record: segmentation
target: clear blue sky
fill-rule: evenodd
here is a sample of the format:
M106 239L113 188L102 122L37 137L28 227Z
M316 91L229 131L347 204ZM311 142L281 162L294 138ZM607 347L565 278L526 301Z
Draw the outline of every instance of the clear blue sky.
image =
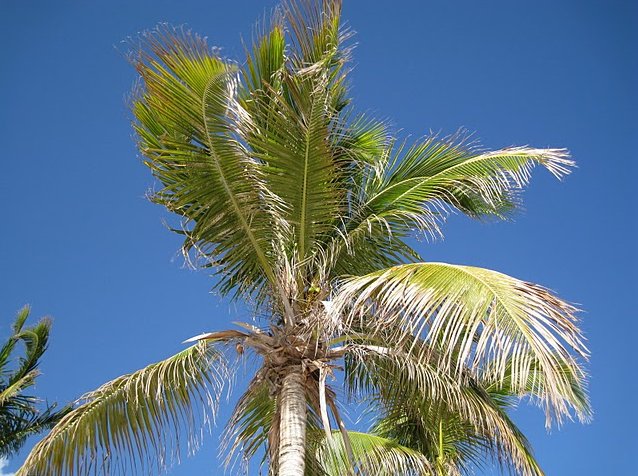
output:
M545 285L586 310L581 314L593 357L589 365L595 421L587 426L569 423L547 435L541 410L525 407L515 416L534 444L540 462L549 475L637 474L636 341L636 174L638 9L633 1L383 1L345 0L345 19L357 33L352 93L360 108L391 121L396 128L418 137L430 130L452 132L462 126L476 132L486 146L532 145L569 148L580 167L561 184L539 168L524 196L525 209L513 222L483 225L457 215L449 217L445 241L420 245L425 258L487 267ZM53 336L36 393L51 400L68 401L114 377L170 355L182 348L181 340L201 332L228 327L228 322L246 316L245 309L209 293L211 281L205 272L186 270L178 253L179 239L162 226L163 210L143 198L153 179L137 158L125 100L136 75L124 59L121 41L163 21L191 26L233 58L241 59L240 33L248 38L253 22L276 1L113 0L108 2L0 0L0 119L2 219L0 238L0 337L6 337L16 309L31 302L34 318L48 313L54 317ZM217 475L217 430L197 456L170 472L174 475ZM17 469L22 455L4 469Z

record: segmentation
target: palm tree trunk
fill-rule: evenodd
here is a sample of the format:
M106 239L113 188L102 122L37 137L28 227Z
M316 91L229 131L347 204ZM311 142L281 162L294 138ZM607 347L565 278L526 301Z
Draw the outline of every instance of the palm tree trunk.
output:
M279 453L279 476L303 476L305 468L305 452L306 414L306 403L302 372L300 366L290 367L282 383L280 406L281 411Z

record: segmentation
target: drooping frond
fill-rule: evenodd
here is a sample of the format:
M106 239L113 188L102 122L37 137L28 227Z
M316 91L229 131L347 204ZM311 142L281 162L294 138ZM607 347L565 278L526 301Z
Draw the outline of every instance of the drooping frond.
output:
M269 451L277 453L276 442L268 440L278 437L278 428L271 432L272 424L277 421L276 412L276 399L270 395L269 387L262 375L258 372L249 385L247 390L240 398L228 422L220 451L226 455L226 467L235 465L241 453L242 461L249 461L260 449L263 450L268 446ZM267 450L264 455L264 462L268 456Z
M477 378L481 385L493 398L498 400L503 406L514 406L523 397L529 397L533 402L537 395L543 395L552 390L548 388L549 384L541 370L538 359L528 356L531 370L523 387L516 387L512 378L512 371L515 364L515 359L511 357L505 365L505 370L504 374L497 370L496 366L487 364L486 368L479 369ZM568 396L569 405L573 408L581 420L588 421L592 415L592 411L586 389L586 376L581 368L570 362L563 362L558 371L562 376L563 380L570 386L571 391Z
M547 425L554 418L559 422L573 410L580 419L587 419L573 386L582 387L584 375L570 348L580 357L587 357L587 351L581 334L576 325L575 308L557 298L544 288L487 269L438 263L417 263L391 268L348 280L341 287L335 300L334 312L347 314L351 325L358 320L375 334L391 333L393 342L420 335L436 353L436 364L443 370L458 373L467 365L473 372L488 369L494 381L503 383L507 379L513 393L523 393L530 387L529 378L533 380L535 394L546 407Z
M143 83L133 106L140 150L145 157L145 162L163 186L152 198L183 218L184 251L194 250L220 279L219 287L224 293L234 289L246 292L263 291L264 283L274 284L272 237L278 228L270 196L263 192L263 183L258 165L235 138L238 118L243 113L237 99L237 74L234 66L222 61L200 37L168 28L161 28L146 36L140 55L134 61Z
M229 377L223 355L214 346L200 343L169 358L128 375L122 376L83 396L77 403L77 407L63 418L44 439L34 447L17 475L23 476L40 475L137 474L164 469L178 457L184 446L179 437L185 435L189 452L196 449L204 428L215 415L220 392Z
M528 443L500 406L481 386L467 368L459 376L445 371L437 363L436 357L428 351L428 346L421 340L406 340L402 343L392 341L390 332L380 339L389 341L387 346L358 344L350 344L344 348L346 359L346 387L355 398L367 398L373 403L380 418L374 432L420 452L431 461L462 471L472 465L477 466L486 459L491 459L503 467L515 470L519 474L538 476L542 473L532 455ZM448 443L447 448L441 448L441 434L444 430ZM442 421L446 428L439 428Z
M20 412L18 418L5 419L1 419L2 434L0 432L0 458L5 458L16 454L23 446L29 437L43 433L51 429L71 410L70 406L63 407L56 411L56 404L46 404L48 405L44 410L36 412L32 411L21 412L15 407L7 409L16 412ZM17 407L24 408L21 403Z

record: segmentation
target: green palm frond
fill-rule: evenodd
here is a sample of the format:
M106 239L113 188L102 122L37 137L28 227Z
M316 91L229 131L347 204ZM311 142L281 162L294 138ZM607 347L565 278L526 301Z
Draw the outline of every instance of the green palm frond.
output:
M225 459L227 468L236 464L240 453L243 461L248 461L261 449L265 448L270 439L276 436L271 432L271 428L278 437L278 427L273 428L273 424L278 425L276 414L277 409L276 400L270 393L269 385L264 379L262 375L258 372L249 385L245 393L240 397L228 422L222 444L220 448L221 453L226 455ZM268 447L272 447L271 451L277 452L273 441ZM268 457L267 451L263 456L262 465Z
M311 67L325 61L324 65L331 73L331 80L334 81L343 75L342 66L348 59L350 50L343 47L343 43L349 36L348 30L343 30L340 23L342 6L341 0L298 0L300 1L286 0L282 3L283 14L289 27L291 46L290 58L295 69L300 70Z
M259 166L235 138L238 118L243 113L237 99L237 75L235 67L222 61L207 45L203 39L191 34L166 28L162 28L146 36L146 45L134 63L144 82L132 107L136 118L135 128L139 136L139 146L146 163L164 187L153 195L154 200L183 217L184 251L195 250L220 278L219 288L225 293L235 289L245 292L262 291L265 283L276 283L273 268L272 236L276 229L273 208L266 199L268 194L260 193L263 187Z
M295 238L294 247L301 261L316 252L318 239L332 229L335 219L338 215L342 192L335 185L338 176L339 166L327 141L333 113L329 105L330 90L327 86L325 77L312 78L291 76L285 72L283 81L289 94L304 97L308 102L293 109L283 93L273 93L268 100L255 98L255 104L251 118L256 118L254 125L244 135L254 154L266 164L266 181L268 189L282 200L283 217L292 226ZM257 124L268 122L268 129L260 129Z
M181 450L179 435L186 434L188 450L197 448L200 431L215 415L221 390L225 383L228 371L222 354L214 346L200 343L165 360L151 365L134 373L120 377L87 394L77 402L78 406L65 416L44 439L37 444L17 474L24 476L30 475L103 474L120 471L124 474L143 472L144 468L161 470L178 458Z
M11 402L17 400L22 392L27 388L34 385L36 378L39 374L39 372L34 370L22 376L18 379L12 378L10 382L5 387L3 384L0 394L0 407L5 407L11 405Z
M432 475L434 466L421 452L401 445L391 439L376 434L348 431L350 441L354 457L356 474L372 474L380 476L407 475ZM351 474L351 465L344 449L343 437L339 431L333 431L331 441L321 432L308 434L309 450L317 468L313 471L305 473L314 476L318 474L329 476L339 476Z
M528 443L500 406L500 402L492 398L466 368L460 376L444 371L437 363L436 357L427 351L427 345L421 340L413 342L396 343L387 347L377 345L349 344L346 348L346 385L352 396L368 399L373 403L380 418L375 429L376 433L389 437L401 444L419 451L431 461L438 461L450 467L455 466L461 471L473 464L478 465L487 458L521 474L537 476L542 473L532 455ZM443 420L447 446L444 452L440 447L439 425Z
M46 408L39 412L23 412L19 419L13 419L8 422L3 420L2 425L3 430L0 437L1 458L17 453L26 442L29 437L40 434L51 429L67 414L72 410L72 406L65 406L56 411L57 404L49 404ZM14 407L11 411L16 411Z
M391 215L400 211L412 214L417 217L425 211L436 212L438 208L447 206L456 208L473 217L479 217L487 215L502 216L516 204L516 192L524 187L529 181L534 165L542 165L558 178L568 174L574 164L565 149L539 149L528 147L515 147L482 153L476 146L467 145L463 137L458 135L439 140L435 135L413 145L404 153L399 149L390 163L383 180L373 184L368 191L368 196L362 208L376 214ZM423 229L417 218L414 224Z
M240 87L241 91L240 95L246 108L250 111L250 97L260 91L271 89L278 90L276 74L280 73L285 61L286 40L285 35L285 27L281 12L277 10L270 21L270 25L264 23L256 26L252 43L249 47L245 47L246 63L242 70L243 83Z
M28 437L50 428L65 415L69 408L65 407L55 412L55 404L47 404L44 408L40 408L41 400L35 396L24 393L34 385L40 373L38 367L41 359L47 348L51 323L50 319L44 318L33 326L24 327L31 309L26 305L18 313L12 327L12 334L0 349L0 457L6 457L18 451L23 445ZM11 360L12 356L17 353L18 344L24 345L24 352L19 358Z
M18 368L11 371L11 375L7 381L8 388L31 375L30 380L37 375L36 368L39 361L47 347L51 323L50 319L46 318L41 319L38 323L25 329L24 325L30 313L30 308L26 305L18 313L15 321L13 325L13 334L0 350L0 372L2 372L4 367L8 362L8 358L10 354L14 349L18 342L22 342L25 347L25 355L19 359L19 364Z
M347 209L326 245L327 263L323 264L331 270L333 278L345 275L360 275L406 262L419 260L419 254L404 241L410 232L410 226L394 227L384 217L368 210L364 211L363 203L367 200L369 190L375 188L382 181L388 165L392 144L386 125L382 122L360 116L344 130L336 145L336 149L350 159L352 164L347 178L349 191ZM433 227L436 220L432 219Z
M430 137L407 148L405 144L389 147L374 165L368 166L358 182L358 191L349 208L352 212L344 221L344 228L336 241L337 250L342 254L344 249L350 249L350 255L360 251L365 257L369 251L365 248L358 250L356 244L377 237L385 238L376 240L377 249L393 251L397 249L390 238L399 241L414 229L420 230L434 237L441 235L439 224L450 209L457 209L474 218L493 216L503 218L517 205L516 193L529 182L531 169L539 163L559 178L567 174L573 165L564 149L538 149L527 147L517 147L482 153L475 146L468 145L460 134L444 139Z
M506 450L493 436L455 414L447 412L445 408L433 403L427 407L415 405L415 400L405 400L402 405L391 407L375 424L372 432L419 452L430 461L435 469L434 474L444 476L453 475L472 474L489 466L497 467L504 472L534 476L541 476L545 474L533 455L528 441L504 411L496 410L502 420L502 425L509 427L510 444L514 445L515 451Z
M340 2L326 1L320 7L315 1L299 4L292 2L283 5L282 14L290 26L289 37L292 47L287 57L284 52L285 42L281 22L275 19L272 29L255 44L244 75L248 80L242 96L247 115L240 124L241 136L254 157L258 158L265 166L264 178L267 190L281 200L280 206L283 217L292 228L293 242L287 244L288 252L296 254L295 262L304 263L318 252L324 237L334 229L335 221L341 214L345 192L342 182L346 167L344 163L348 156L339 153L335 146L342 131L340 115L343 90L341 69L346 59L338 48L343 39L339 29Z
M417 394L409 393L409 397L397 393L394 399L384 402L381 408L381 416L372 428L374 432L422 453L431 461L436 462L438 474L470 474L490 464L506 472L534 476L540 476L544 474L533 454L529 443L504 410L496 403L483 396L479 396L490 414L485 422L478 421L482 416L480 411L470 419L464 418L443 401L433 401L422 398ZM477 390L465 389L467 393Z
M348 157L352 165L352 172L350 176L350 186L353 192L360 194L365 190L365 180L372 180L383 172L384 165L387 160L387 154L392 139L387 125L382 121L377 120L365 114L358 114L350 120L350 115L355 113L348 109L344 114L344 120L341 124L342 128L333 136L335 152Z
M424 412L422 408L416 413L411 413L414 408L408 405L407 408L396 407L392 408L377 421L372 430L375 433L418 451L428 458L436 469L436 474L453 475L466 473L470 475L472 467L471 463L477 461L481 464L486 452L486 442L477 434L473 425L464 422L456 415L446 415L443 409L433 407Z
M377 334L391 330L393 342L411 336L422 336L437 353L437 366L456 373L467 365L473 371L490 368L497 382L504 382L506 374L513 393L525 392L529 387L529 379L543 383L535 386L536 395L545 406L548 426L554 417L559 423L573 409L581 420L586 420L589 414L583 412L579 396L574 393L574 379L583 385L584 374L569 348L581 357L587 358L587 351L576 323L575 308L557 298L544 288L487 269L438 263L418 263L398 266L345 281L336 298L335 312L348 313L350 324L366 318L365 326Z

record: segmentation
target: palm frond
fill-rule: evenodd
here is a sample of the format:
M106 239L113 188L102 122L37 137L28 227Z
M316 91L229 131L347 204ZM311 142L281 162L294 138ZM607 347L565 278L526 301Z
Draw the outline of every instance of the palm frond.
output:
M178 457L183 445L180 441L180 436L186 435L188 450L196 449L204 427L215 415L221 389L228 378L224 357L214 346L200 343L169 358L128 375L122 376L83 396L77 403L77 407L63 418L44 439L34 447L18 474L22 476L46 474L51 476L66 475L108 474L115 472L140 474L146 470L162 470Z
M395 402L375 423L372 432L419 452L431 462L436 469L435 474L443 476L469 474L492 467L506 473L536 476L541 476L545 474L533 455L530 444L504 411L495 408L495 415L499 415L501 426L508 428L508 445L512 445L513 451L493 436L498 432L489 432L474 423L461 419L458 414L450 413L445 406L433 402L424 408L417 396L416 400L403 400L400 406Z
M435 211L442 206L456 208L473 217L492 216L502 217L516 205L516 192L524 187L530 180L532 167L542 165L558 178L568 174L574 163L565 149L540 149L528 147L514 147L482 153L478 147L466 144L467 140L461 134L439 140L435 135L413 145L403 155L400 148L390 163L383 181L368 191L369 196L363 206L376 214L390 213L394 210L417 215L425 210Z
M441 236L440 223L451 209L457 209L474 218L492 217L505 218L517 205L517 194L529 181L532 168L536 165L542 165L558 178L567 174L574 164L565 149L538 149L527 147L515 147L489 152L480 152L476 146L469 145L461 134L442 139L432 136L407 148L405 143L389 146L373 166L368 166L357 182L357 190L349 207L350 213L344 219L343 229L332 246L343 256L346 249L352 255L363 254L362 261L369 252L365 244L366 240L375 240L376 247L386 253L399 251L403 238L415 229L434 237Z
M443 369L458 373L467 365L472 371L489 368L496 381L504 382L506 374L513 393L523 392L529 388L529 379L544 383L533 386L545 408L548 426L554 418L559 422L573 410L582 421L588 418L574 392L574 379L582 383L585 375L569 349L586 359L587 352L581 333L576 325L575 308L554 296L547 289L487 269L438 263L417 263L398 266L347 280L342 286L335 300L335 313L347 313L351 325L359 321L374 333L391 333L394 342L413 336L422 336L437 353L437 364Z
M12 400L16 400L23 391L30 386L34 385L36 378L39 374L39 371L34 370L16 379L13 375L11 380L6 386L4 385L0 386L0 407L4 408L10 405ZM35 398L33 398L33 403L35 403ZM23 399L28 400L24 396Z
M433 466L425 456L416 450L403 446L392 440L375 434L350 431L348 432L355 461L355 469L358 474L372 474L380 476L403 475L427 475L432 474ZM320 432L309 434L309 450L312 454L316 465L320 468L320 474L328 476L338 476L350 474L351 470L349 459L345 452L342 434L337 431L333 431L331 441ZM316 469L311 474L319 473Z
M0 425L2 428L0 435L0 457L7 457L19 451L30 437L51 429L67 414L73 409L70 405L65 406L56 411L57 404L48 404L44 410L38 412L28 411L20 412L19 418L7 419L0 417ZM10 409L14 411L19 411L19 406Z
M254 120L243 136L255 155L266 164L266 181L268 190L281 199L284 219L293 227L295 249L301 262L315 252L319 237L331 230L338 211L342 193L334 184L339 171L339 165L335 160L328 141L330 124L334 114L329 105L330 89L322 72L317 78L298 77L285 74L283 80L289 94L303 99L307 104L297 100L291 105L282 93L273 93L266 99L255 97L251 116ZM267 129L257 127L262 123L268 123Z
M490 459L498 463L502 468L514 470L518 474L538 476L542 473L531 452L529 444L500 406L480 385L467 368L460 376L445 372L437 365L436 358L425 350L427 346L422 340L387 347L376 345L350 344L346 349L346 386L353 395L370 399L379 417L373 431L421 453L429 460L446 469L443 474L451 472L461 473Z
M30 312L29 306L25 306L18 313L14 322L12 335L0 351L0 362L6 365L9 355L14 349L18 342L22 342L25 347L25 355L19 359L19 363L18 368L12 370L10 376L7 380L7 387L19 386L19 382L23 380L28 380L32 383L33 379L37 374L36 368L40 359L46 350L51 326L51 320L45 317L33 326L26 328L23 327ZM3 365L0 365L1 372Z
M381 176L385 161L387 161L387 152L391 142L391 137L387 125L382 121L372 118L365 114L357 114L352 120L348 117L355 113L350 109L344 112L344 120L341 124L343 128L333 136L333 146L336 152L347 156L352 164L351 192L361 193L365 188L365 182ZM374 173L370 176L365 173L369 170Z
M322 0L318 1L308 0L295 1L291 0L285 0L282 5L283 14L290 29L290 40L292 45L291 58L296 69L302 69L328 59L329 65L335 74L339 74L339 69L347 59L350 50L339 47L350 34L341 28L340 24L342 4L342 0Z
M47 429L64 416L68 408L55 412L56 404L47 404L41 409L42 400L33 395L26 394L27 389L35 384L40 372L38 368L40 361L47 347L51 325L50 319L44 318L32 326L24 327L30 312L30 308L26 305L18 313L12 327L13 333L0 349L0 457L6 457L18 451L25 442L27 437ZM19 343L24 345L24 353L14 360L9 359L16 351Z
M372 428L374 432L420 452L436 464L438 474L470 474L489 465L496 466L502 471L517 474L539 476L544 474L533 454L529 443L504 410L484 396L477 396L483 403L483 413L479 413L470 419L464 418L454 410L453 406L444 401L430 401L412 393L408 399L405 395L396 394L396 398L384 401L381 411L381 416ZM465 389L466 393L477 392L472 389ZM483 416L486 409L489 414L487 418Z
M254 37L251 47L245 47L246 63L242 70L243 83L241 87L241 96L244 101L244 107L250 108L250 97L260 91L271 89L278 90L277 77L285 63L285 56L286 44L284 19L278 8L273 14L269 25L264 22L255 28Z
M243 102L250 119L242 122L242 137L253 155L266 165L265 181L267 190L280 198L284 218L293 228L293 243L287 244L289 253L296 253L294 261L303 264L317 252L322 237L333 229L335 220L339 215L344 192L337 184L343 174L342 156L335 151L331 138L341 130L339 115L345 92L343 84L345 76L342 67L346 59L341 44L343 37L339 30L340 1L323 1L321 5L314 2L289 2L282 6L282 18L276 17L272 28L253 48L253 52L249 57L246 76L250 78ZM286 57L284 51L283 18L289 24L291 49Z
M276 229L273 208L267 200L269 194L261 193L262 182L258 165L235 139L238 118L243 113L237 99L237 76L235 67L221 60L207 45L204 39L192 34L165 27L148 34L135 65L144 82L132 107L137 120L135 127L140 139L139 148L146 159L145 163L164 186L152 198L183 218L184 252L194 251L220 278L219 288L224 292L235 290L249 293L262 291L266 282L275 283L271 237Z
M528 356L531 370L525 383L521 386L515 386L512 377L512 371L516 361L511 356L505 364L505 370L503 374L493 365L489 364L478 372L477 379L482 387L490 394L493 399L497 399L502 406L514 406L523 397L528 397L534 402L536 395L543 395L551 390L547 387L550 385L541 369L539 360L532 356ZM562 379L569 384L571 390L566 397L569 403L583 421L589 421L593 415L586 387L586 375L582 369L570 362L561 362L557 370L562 374ZM556 360L560 360L557 356Z
M270 389L268 383L259 371L252 380L244 394L240 397L228 422L222 444L220 448L221 453L226 455L225 461L226 467L237 465L240 453L243 461L248 461L260 450L267 446L270 452L276 454L277 446L276 441L271 441L273 437L278 437L278 427L273 430L273 424L278 425L276 398L270 394ZM263 457L262 464L269 456L267 451Z

